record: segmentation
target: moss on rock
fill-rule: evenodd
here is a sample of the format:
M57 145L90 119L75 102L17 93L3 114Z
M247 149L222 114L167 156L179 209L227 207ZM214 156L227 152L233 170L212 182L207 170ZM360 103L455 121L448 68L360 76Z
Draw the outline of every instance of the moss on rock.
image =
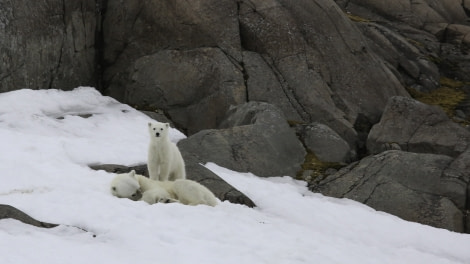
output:
M371 20L355 15L354 15L350 13L347 12L345 13L346 15L351 21L356 22L360 22L364 23L371 22Z
M466 83L448 78L442 77L440 80L441 87L428 93L417 91L411 88L407 89L411 96L415 99L424 103L431 105L436 105L442 108L451 119L455 114L455 109L462 101L466 99L466 95L462 88Z
M317 156L312 152L308 151L305 157L305 160L301 167L301 170L297 174L297 179L302 180L306 180L304 181L310 182L320 176L324 175L327 170L330 169L338 170L346 165L345 164L336 162L326 162L319 160Z

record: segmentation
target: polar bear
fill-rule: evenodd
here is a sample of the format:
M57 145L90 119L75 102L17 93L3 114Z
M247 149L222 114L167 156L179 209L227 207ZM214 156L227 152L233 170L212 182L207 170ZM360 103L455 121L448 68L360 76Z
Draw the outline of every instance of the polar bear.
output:
M158 185L169 193L170 197L163 195L161 191L156 191L156 189L151 189L143 193L143 200L150 204L162 202L165 203L175 202L179 202L186 205L196 205L203 204L211 206L217 205L217 200L213 193L208 189L204 186L194 181L186 179L178 179L174 181L157 181Z
M134 180L136 179L130 176L132 174L124 173L122 174L117 174L111 182L111 194L119 198L128 198L135 201L142 199L142 193L138 181ZM134 173L135 175L135 170Z
M171 142L168 135L170 127L169 123L149 122L148 124L148 128L150 136L150 141L148 151L148 161L147 163L150 179L163 181L181 179L186 179L185 165L181 153L175 143Z
M149 190L143 193L141 200L145 201L149 204L160 203L169 203L180 202L172 197L166 190L160 187L156 187L154 188Z
M174 181L156 181L141 175L136 174L134 170L129 173L117 174L111 183L111 192L114 196L122 198L128 198L133 200L140 199L150 204L159 203L165 203L178 202L187 205L196 205L203 204L211 206L217 205L217 200L213 193L204 186L194 181L186 179L178 179Z

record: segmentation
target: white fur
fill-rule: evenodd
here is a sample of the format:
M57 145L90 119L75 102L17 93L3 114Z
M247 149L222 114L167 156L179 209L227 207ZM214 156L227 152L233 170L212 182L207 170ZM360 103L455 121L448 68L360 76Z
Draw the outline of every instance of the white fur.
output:
M179 202L186 205L196 205L203 204L211 206L217 205L217 200L213 193L204 186L194 181L186 179L178 179L174 181L156 181L135 173L135 171L131 171L130 173L118 174L116 176L111 183L111 191L114 196L131 199L135 198L135 193L143 192L143 194L141 199L150 204L157 203Z
M111 194L117 197L122 198L127 198L131 199L135 201L141 199L142 195L141 189L139 184L134 177L135 171L133 171L130 173L117 174L115 178L111 182Z
M148 124L148 128L150 136L150 141L148 151L148 160L147 164L150 178L154 180L158 180L163 181L181 179L186 179L185 165L181 154L176 144L170 141L168 134L170 127L168 123L153 122Z
M159 203L165 203L180 202L174 198L170 198L172 197L164 188L158 187L156 187L143 193L142 200L150 204Z

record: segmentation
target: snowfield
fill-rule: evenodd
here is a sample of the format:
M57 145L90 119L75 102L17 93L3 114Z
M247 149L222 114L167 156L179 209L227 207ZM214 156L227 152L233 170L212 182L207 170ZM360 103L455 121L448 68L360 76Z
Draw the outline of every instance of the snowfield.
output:
M115 264L178 263L270 264L277 263L356 263L360 264L413 263L470 263L470 236L405 221L391 215L376 211L362 204L346 199L336 199L309 192L304 183L288 177L259 178L252 174L235 172L211 163L204 165L251 198L259 207L253 208L221 201L217 207L171 204L149 204L113 197L108 189L113 174L89 169L87 164L108 163L127 165L146 163L148 138L147 125L149 118L128 106L102 95L93 88L80 87L72 91L46 90L35 91L26 89L0 94L0 203L14 206L40 221L62 224L52 229L36 228L11 219L0 220L0 263L56 263L60 264L109 263ZM176 142L185 136L174 129L170 137Z

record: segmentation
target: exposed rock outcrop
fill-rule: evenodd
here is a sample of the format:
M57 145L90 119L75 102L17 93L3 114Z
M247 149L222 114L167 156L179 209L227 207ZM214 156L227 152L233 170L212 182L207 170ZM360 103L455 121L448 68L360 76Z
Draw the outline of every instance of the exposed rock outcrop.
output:
M467 149L470 143L470 132L465 128L450 120L444 112L439 107L427 105L410 98L402 97L392 97L387 105L380 122L374 126L370 132L367 143L368 150L374 154L396 147L402 150L413 152L441 154L447 155L455 157Z
M96 86L97 82L96 51L95 46L96 42L95 35L99 17L96 11L96 0L69 1L49 0L40 0L38 1L3 1L0 5L0 92L10 91L23 88L42 89L52 88L71 89L83 85Z
M53 224L40 221L37 220L28 215L22 211L12 206L4 204L0 204L0 219L6 219L8 218L17 220L22 222L26 224L32 225L37 227L46 228L51 228L56 227L59 225L57 224Z
M350 147L347 142L343 139L334 131L326 125L319 123L313 123L305 125L297 125L296 128L297 133L302 141L307 151L314 153L319 160L325 162L348 163L356 158L356 153Z
M178 145L183 152L192 153L202 162L213 162L233 170L245 172L251 172L259 176L281 176L286 175L295 176L304 160L306 152L294 132L289 126L281 111L276 107L266 103L250 102L231 109L228 116L222 122L221 129L203 130L187 138L180 141Z
M105 91L117 98L142 108L156 105L165 111L172 120L191 134L203 129L216 128L221 120L217 113L225 112L231 104L238 104L246 101L259 100L274 104L282 110L288 119L307 122L316 121L326 124L354 147L358 139L353 127L359 112L373 122L377 121L388 97L394 95L407 95L401 84L383 63L371 54L359 31L332 0L300 1L294 2L286 1L226 1L191 1L127 2L109 1L103 27L105 39L105 65L111 65L104 70Z
M444 155L426 154L420 154L393 150L365 158L342 169L336 173L318 181L312 189L329 196L352 199L368 205L373 208L393 214L404 219L459 232L464 232L465 221L468 178L451 176L445 173L452 162L452 158ZM459 168L458 173L467 173Z
M394 2L378 0L355 1L336 0L335 2L346 12L351 19L358 22L359 27L368 40L368 43L377 54L388 62L391 69L404 85L419 90L429 91L436 83L435 67L437 66L441 75L465 81L470 81L468 73L470 61L467 33L469 24L468 13L468 2L457 0L435 1L431 0L413 1L403 0Z
M163 50L151 55L141 57L135 61L131 76L131 82L126 85L126 103L148 109L162 108L178 126L187 129L187 133L192 134L202 129L216 127L230 105L236 105L246 102L246 90L242 73L219 48L199 48L185 51L171 50Z
M416 1L404 0L391 1L381 0L337 0L336 2L344 8L355 10L357 11L361 10L364 14L375 15L395 21L399 21L417 28L421 28L426 25L438 23L463 23L467 21L467 16L463 7L461 0L444 0L440 1L428 0L420 0Z

